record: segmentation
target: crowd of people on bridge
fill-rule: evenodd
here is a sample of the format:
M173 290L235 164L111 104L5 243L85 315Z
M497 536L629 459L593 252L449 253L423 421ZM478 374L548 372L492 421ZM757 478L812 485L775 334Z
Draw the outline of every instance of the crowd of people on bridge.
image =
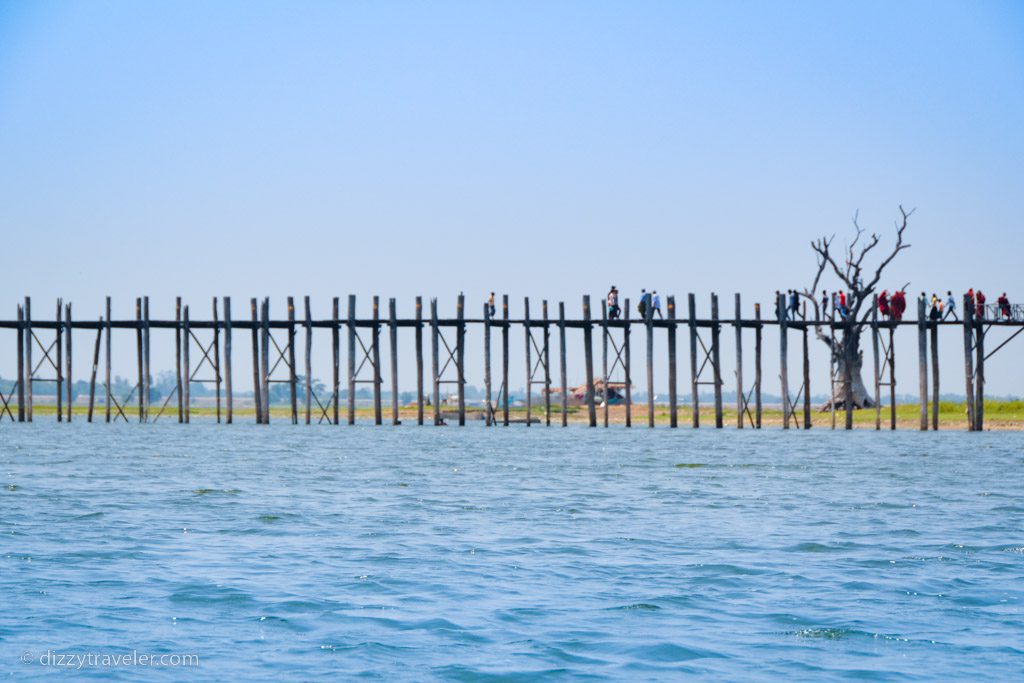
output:
M656 289L649 292L642 288L637 308L642 320L652 319L656 316L663 319L661 298ZM616 286L612 285L606 298L607 315L609 320L615 320L621 318L622 310L619 304L619 291Z
M853 296L842 290L830 292L822 289L819 314L821 320L838 318L845 321L849 316ZM906 294L902 288L891 292L884 290L877 297L878 312L883 320L901 321L906 311ZM957 320L957 301L949 289L944 300L933 292L929 299L923 291L920 298L928 302L928 320L939 321L949 319ZM799 290L789 289L784 296L779 290L775 291L775 318L792 319L806 319L806 314L801 311ZM637 308L641 320L663 318L660 294L642 288ZM986 319L986 297L980 289L971 288L966 293L967 304L976 318L982 320ZM617 320L623 315L619 302L619 290L612 284L606 298L607 316L609 320ZM998 318L1009 320L1014 319L1013 310L1005 291L997 299ZM492 318L495 314L495 293L491 292L487 300L488 312Z
M854 306L853 295L841 290L830 292L822 289L818 312L821 320L847 320ZM877 297L878 313L883 320L901 321L906 313L907 303L905 290L901 288L890 292L884 289ZM959 320L957 313L957 300L949 289L944 299L933 292L930 298L923 291L920 298L926 301L928 318L934 322L948 319ZM806 319L806 313L801 310L800 298L810 296L792 288L784 294L777 289L775 293L775 317L789 320ZM970 288L966 294L968 304L975 318L986 320L986 297L980 289ZM996 310L1000 319L1014 320L1014 311L1005 292L998 297Z

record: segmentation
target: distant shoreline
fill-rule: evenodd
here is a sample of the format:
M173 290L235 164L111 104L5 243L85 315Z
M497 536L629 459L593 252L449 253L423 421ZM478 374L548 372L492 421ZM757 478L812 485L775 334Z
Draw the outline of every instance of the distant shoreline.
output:
M1024 401L985 400L985 429L995 431L1024 431ZM966 403L940 402L939 430L967 430ZM919 431L919 405L897 404L897 430ZM854 429L875 429L875 410L854 410ZM762 427L782 428L782 412L780 408L765 408L762 412ZM816 406L812 406L812 429L831 429L832 419L830 412L818 412ZM646 404L634 404L632 410L632 427L646 429L648 418ZM190 417L205 422L216 419L216 407L191 406ZM576 425L588 423L587 410L581 406L571 406L568 410L568 423ZM700 428L714 428L714 407L702 403L700 411ZM256 418L252 405L234 407L235 422L252 422ZM56 405L36 405L33 409L34 419L55 419ZM609 406L609 425L625 425L625 406ZM289 421L291 412L288 405L273 405L271 411L271 422ZM655 405L655 424L659 427L669 427L670 415L667 405ZM677 409L677 421L680 428L691 428L692 412L688 404ZM403 425L416 424L416 408L405 405L400 408L399 415ZM723 408L723 427L736 429L736 410L733 406ZM483 410L478 406L466 406L466 422L483 421ZM373 408L358 407L355 416L360 422L373 421ZM168 405L158 422L177 422L176 406ZM544 424L544 404L534 404L532 415L535 424ZM796 413L791 419L791 429L803 428L802 406L798 406ZM523 422L526 416L526 407L512 407L509 418ZM84 421L87 415L87 406L74 405L73 412L74 421ZM445 405L442 410L447 424L452 425L456 419L454 406ZM560 405L552 403L551 426L561 425ZM882 406L881 430L890 430L889 406ZM130 423L138 420L137 405L123 407ZM105 407L99 404L94 411L94 422L102 423L105 419ZM385 402L383 409L383 423L391 425L391 406ZM433 408L427 404L424 408L424 423L432 424ZM836 411L836 429L844 428L845 412ZM322 414L314 404L311 421L319 425ZM343 426L347 419L347 408L343 404L339 411L339 418ZM597 406L598 427L604 424L604 407ZM305 410L300 400L299 423L305 424ZM749 417L744 421L744 429L752 429ZM499 407L497 417L499 425L503 416ZM221 408L222 421L227 412ZM153 421L155 409L149 418ZM932 414L929 410L929 428Z

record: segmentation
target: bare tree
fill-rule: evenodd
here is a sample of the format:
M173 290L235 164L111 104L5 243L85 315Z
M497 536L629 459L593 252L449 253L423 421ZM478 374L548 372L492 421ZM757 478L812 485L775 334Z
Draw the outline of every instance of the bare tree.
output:
M865 230L859 226L859 212L854 215L853 222L856 232L851 242L838 254L833 252L832 246L835 236L812 241L811 246L816 255L818 268L811 287L798 293L813 305L815 320L820 322L823 318L817 294L824 277L833 276L838 282L837 287L847 292L847 316L842 318L834 311L834 318L839 324L841 332L839 338L825 332L821 323L815 326L815 336L828 346L839 373L839 379L828 402L822 406L822 410L845 408L848 404L856 408L873 407L873 399L867 390L862 379L863 353L860 347L861 334L872 313L873 297L884 270L900 252L912 246L904 242L904 234L914 210L907 211L900 205L900 218L896 223L896 240L891 250L878 264L869 280L865 281L865 273L871 272L865 260L880 243L881 237L875 232L864 238ZM905 290L910 283L906 283L900 290Z

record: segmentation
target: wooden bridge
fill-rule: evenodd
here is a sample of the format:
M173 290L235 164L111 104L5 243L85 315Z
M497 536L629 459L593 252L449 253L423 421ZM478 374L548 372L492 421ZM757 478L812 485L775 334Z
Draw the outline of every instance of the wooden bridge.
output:
M723 427L722 333L727 326L733 328L735 343L736 428L762 427L762 339L766 327L776 327L780 342L780 382L783 399L783 429L811 427L809 331L819 326L834 337L859 324L870 330L873 355L875 428L882 429L881 390L889 389L889 427L896 429L894 330L900 326L917 326L921 430L938 429L939 378L938 329L945 326L962 331L969 430L984 428L984 362L1024 329L1024 321L977 319L965 295L963 320L927 320L924 299L919 299L917 320L878 320L876 304L866 321L789 319L782 294L770 319L762 319L760 304L753 305L753 318L743 318L739 293L734 296L734 317L721 318L717 294L710 297L710 317L697 317L694 294L689 294L686 318L678 315L674 296L667 297L666 318L631 318L628 298L622 319L609 319L603 302L598 316L593 314L589 295L582 298L581 318L567 319L564 301L558 303L557 318L544 300L536 317L525 298L523 318L509 318L508 295L502 297L499 316L485 303L481 317L466 317L464 297L458 296L454 317L440 317L436 298L424 314L422 296L415 299L415 318L397 318L395 298L389 299L387 313L381 311L379 297L372 297L372 317L357 318L356 296L349 296L345 317L335 296L330 319L312 319L309 296L304 298L304 317L298 320L293 297L288 297L286 318L271 319L269 299L250 299L248 318L233 318L230 297L213 298L211 318L197 321L178 297L175 320L151 320L148 296L135 299L135 319L112 320L110 296L106 300L106 315L94 320L73 320L71 304L58 300L54 320L33 319L30 298L17 307L17 320L0 321L0 328L16 331L18 377L6 395L0 392L0 420L33 421L33 385L42 382L56 382L57 421L72 420L72 333L93 333L87 420L93 422L96 407L97 377L103 353L103 420L127 420L134 402L140 422L156 421L175 398L178 422L190 422L190 385L201 381L215 386L217 421L234 422L233 375L236 333L241 332L251 367L256 423L270 422L270 384L288 384L291 422L339 424L343 331L347 342L347 424L356 423L356 389L364 383L372 386L374 423L383 424L381 336L389 336L390 422L399 425L398 338L401 329L415 335L416 424L424 424L426 407L431 407L431 424L445 424L441 408L442 386L455 385L458 425L466 424L465 342L468 329L482 328L486 425L509 424L509 335L515 327L525 336L526 424L533 422L535 410L542 410L544 424L551 425L553 415L567 425L566 329L582 329L587 390L584 402L590 427L609 423L608 405L597 406L594 388L618 370L625 376L625 425L632 426L632 332L644 330L647 387L654 387L654 335L665 334L667 344L669 426L678 427L677 333L688 331L692 427L700 427L700 387L713 387L715 428ZM150 337L153 330L174 330L176 354L176 385L160 406L151 406ZM138 379L128 396L119 398L112 394L111 366L114 330L134 331ZM312 386L312 346L316 329L330 331L333 381L328 395L318 396ZM788 360L790 332L796 332L802 348L802 378L792 396ZM744 331L753 333L753 381L747 384L744 375ZM1012 335L986 354L986 332L999 327L1012 328ZM500 385L493 393L492 335L500 334ZM551 331L558 332L559 389L552 391ZM304 393L300 410L297 330L304 330ZM424 392L424 332L430 335L430 402ZM595 374L594 333L601 334L601 374ZM647 426L654 427L654 394L647 391ZM846 400L845 428L852 428L853 403ZM532 405L533 388L542 387L543 407ZM829 385L842 384L833 358ZM193 367L193 345L200 351ZM552 406L552 395L559 396L560 405ZM930 383L932 411L928 415Z

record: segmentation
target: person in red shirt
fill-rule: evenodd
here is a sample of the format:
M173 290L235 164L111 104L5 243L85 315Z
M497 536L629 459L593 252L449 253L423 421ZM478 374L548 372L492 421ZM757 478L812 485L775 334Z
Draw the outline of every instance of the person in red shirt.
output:
M890 302L887 290L883 290L883 292L879 295L878 300L879 313L881 314L883 318L887 318L890 314Z
M905 294L902 290L899 290L892 295L892 313L895 320L900 321L904 312L906 307Z
M1005 292L997 299L998 305L1002 316L1008 319L1012 318L1010 305L1007 296Z
M985 319L985 306L986 298L982 291L978 290L975 295L976 303L976 314L979 319Z

